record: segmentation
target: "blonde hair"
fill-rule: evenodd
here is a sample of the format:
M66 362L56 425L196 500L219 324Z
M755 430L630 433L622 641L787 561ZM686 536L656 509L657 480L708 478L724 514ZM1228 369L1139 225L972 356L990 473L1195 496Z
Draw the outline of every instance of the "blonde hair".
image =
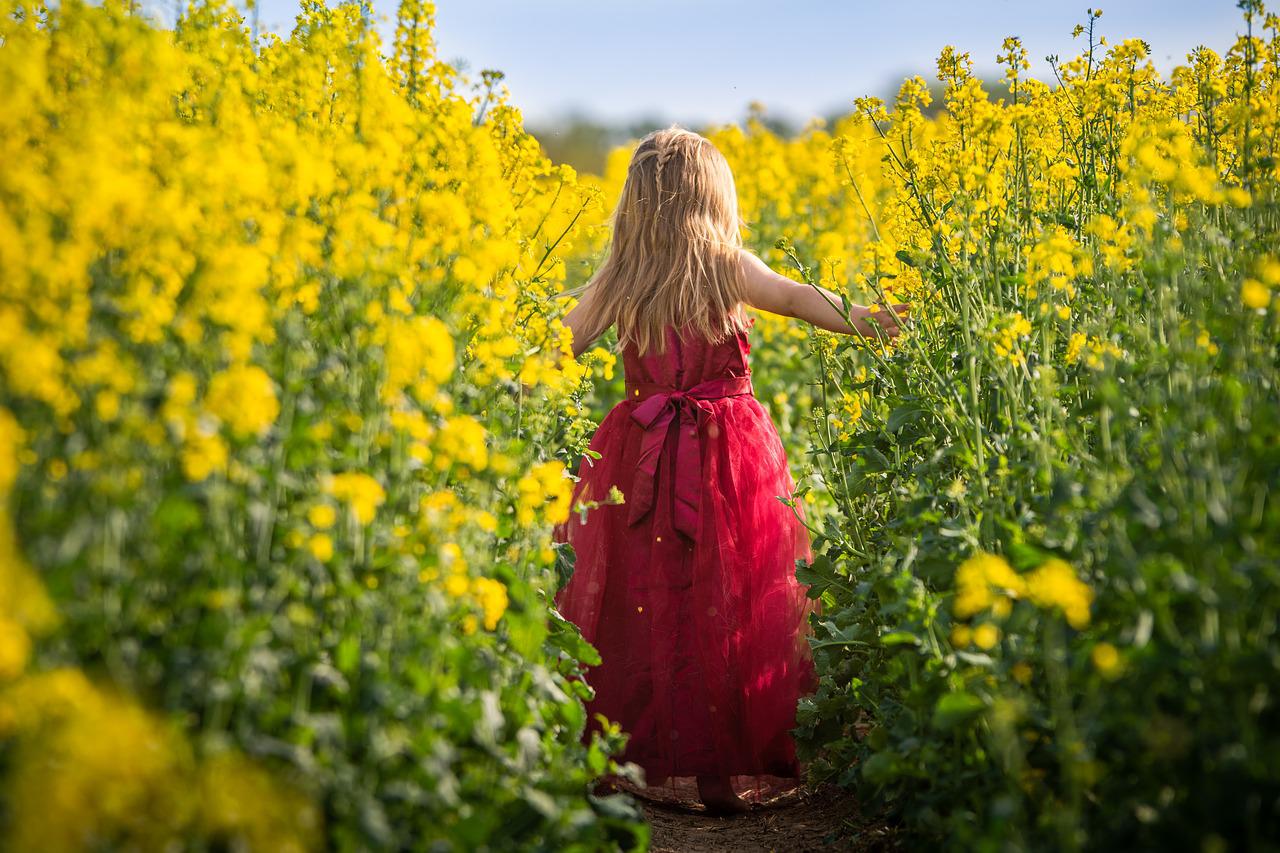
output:
M665 350L665 327L672 326L682 335L691 330L714 343L746 327L740 254L742 243L736 189L729 164L712 143L700 135L674 125L643 137L632 156L619 202L612 216L612 239L606 260L582 288L584 325L592 339L616 324L619 349L633 342L640 353Z

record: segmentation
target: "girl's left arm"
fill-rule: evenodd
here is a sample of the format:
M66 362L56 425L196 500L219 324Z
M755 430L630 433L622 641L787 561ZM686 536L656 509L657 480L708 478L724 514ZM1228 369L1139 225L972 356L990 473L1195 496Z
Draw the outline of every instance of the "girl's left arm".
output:
M880 306L876 309L860 305L850 306L851 326L842 313L840 296L827 289L797 282L773 271L754 253L743 249L741 254L747 303L755 308L803 320L826 330L844 334L857 334L867 338L896 337L900 334L900 321L908 316L910 308L906 303Z

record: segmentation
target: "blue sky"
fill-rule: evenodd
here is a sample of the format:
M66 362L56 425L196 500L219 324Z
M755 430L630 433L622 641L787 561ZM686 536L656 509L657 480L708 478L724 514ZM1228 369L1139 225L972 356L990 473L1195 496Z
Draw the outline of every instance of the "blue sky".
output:
M1084 41L1071 39L1072 26L1085 20L1090 0L900 0L896 2L792 0L786 3L732 0L439 0L437 33L442 59L465 59L470 69L501 68L514 99L530 123L540 123L574 109L609 121L640 116L691 123L739 120L750 100L762 101L771 113L796 120L846 107L859 94L882 94L905 75L919 72L931 78L937 53L947 43L970 52L978 69L994 77L994 58L1005 35L1022 36L1037 76L1048 76L1044 55L1075 56ZM1243 25L1234 0L1117 0L1103 3L1099 29L1113 43L1136 36L1149 42L1156 65L1166 72L1199 43L1224 52ZM297 0L263 0L259 14L262 27L287 34L297 7ZM394 17L395 0L373 0L377 13Z

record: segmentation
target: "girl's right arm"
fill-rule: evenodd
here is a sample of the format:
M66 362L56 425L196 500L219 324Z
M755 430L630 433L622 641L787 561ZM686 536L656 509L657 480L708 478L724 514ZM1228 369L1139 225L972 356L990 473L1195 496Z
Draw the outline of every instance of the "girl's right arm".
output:
M758 309L803 320L826 330L846 334L856 334L873 339L883 336L892 338L900 335L900 321L909 315L909 305L904 303L880 307L874 311L869 306L853 305L850 309L852 327L841 312L841 298L830 290L794 281L773 271L754 253L744 249L741 253L746 303Z
M583 293L576 305L561 320L562 324L571 331L572 339L572 345L573 355L575 359L588 349L598 335L589 338L590 330L586 328L588 302L592 297L593 290L589 286Z

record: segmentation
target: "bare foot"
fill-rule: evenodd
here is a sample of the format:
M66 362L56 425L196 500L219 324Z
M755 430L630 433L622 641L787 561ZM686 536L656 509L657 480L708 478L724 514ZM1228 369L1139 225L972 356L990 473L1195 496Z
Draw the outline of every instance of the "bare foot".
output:
M708 814L721 815L741 814L750 811L751 805L740 798L733 790L728 777L698 776L697 781L699 796L707 810Z

